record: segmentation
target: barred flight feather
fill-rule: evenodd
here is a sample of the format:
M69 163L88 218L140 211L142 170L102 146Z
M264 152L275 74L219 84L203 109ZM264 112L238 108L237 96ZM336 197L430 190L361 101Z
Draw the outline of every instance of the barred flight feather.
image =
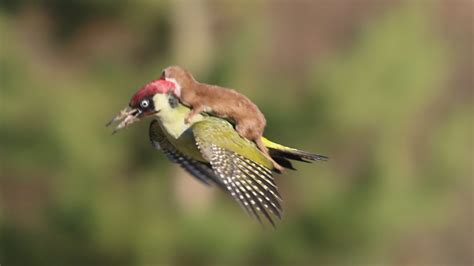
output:
M273 215L281 219L282 209L280 202L281 198L272 176L271 170L261 166L238 154L214 144L208 144L204 142L198 137L196 137L197 146L201 151L204 157L209 161L217 176L226 184L226 188L231 195L249 215L254 217L261 222L259 213L264 215L267 220L274 226L276 226L271 216Z

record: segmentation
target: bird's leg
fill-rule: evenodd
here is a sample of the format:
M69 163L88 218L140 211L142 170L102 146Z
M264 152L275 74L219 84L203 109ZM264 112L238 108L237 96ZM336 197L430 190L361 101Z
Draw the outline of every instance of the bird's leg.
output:
M113 134L114 134L118 131L139 120L136 115L139 115L139 111L136 109L132 109L128 107L124 109L105 126L110 126L113 122L121 121L117 126L112 133Z
M106 125L106 127L110 126L112 124L117 121L124 119L129 114L130 110L131 109L127 107L120 111L120 113L111 119Z

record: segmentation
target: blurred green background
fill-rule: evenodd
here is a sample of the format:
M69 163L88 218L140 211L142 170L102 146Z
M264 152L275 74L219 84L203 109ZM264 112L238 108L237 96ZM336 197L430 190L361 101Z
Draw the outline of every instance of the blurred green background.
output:
M2 0L0 6L0 79L1 83L0 122L0 265L473 265L473 126L473 2L467 0L373 1L352 0L332 1L216 1L212 0L180 1L27 1ZM172 64L186 66L200 81L236 88L256 102L268 118L266 136L283 144L328 155L331 159L327 163L296 164L298 170L276 177L284 199L285 215L277 229L264 228L248 217L229 196L214 187L205 187L170 162L150 145L147 134L148 120L112 136L104 124L125 105L137 88L159 76L161 69Z

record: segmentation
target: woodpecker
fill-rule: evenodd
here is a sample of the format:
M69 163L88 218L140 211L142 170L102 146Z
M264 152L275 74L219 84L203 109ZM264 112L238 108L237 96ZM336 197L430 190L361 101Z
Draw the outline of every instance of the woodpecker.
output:
M231 123L226 119L206 113L197 113L186 123L185 119L193 111L188 107L182 104L174 94L176 83L160 79L151 82L139 89L130 100L129 105L110 121L107 126L115 122L119 122L113 133L147 117L154 117L149 127L149 136L152 146L160 150L173 162L178 164L199 180L206 184L214 184L226 191L235 199L248 214L261 222L261 215L271 224L275 226L274 217L281 219L282 211L282 199L273 176L275 172L273 162L256 146L255 142L242 137ZM273 142L261 136L261 140L269 151L270 156L284 168L295 170L290 160L308 162L320 160L324 161L328 159L326 156L287 147Z
M183 104L188 106L193 110L184 118L187 124L195 115L204 111L224 118L228 118L234 121L236 131L243 137L255 142L257 146L272 163L275 169L280 172L284 169L269 155L269 151L262 140L263 133L266 125L266 120L263 114L255 104L245 96L232 89L222 87L198 82L188 71L179 66L172 66L165 68L162 72L161 78L174 83L175 87L173 92Z

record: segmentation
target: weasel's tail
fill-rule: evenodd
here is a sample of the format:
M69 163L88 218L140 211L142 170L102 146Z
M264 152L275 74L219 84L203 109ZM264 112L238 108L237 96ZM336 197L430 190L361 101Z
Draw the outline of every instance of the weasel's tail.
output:
M313 161L327 161L328 157L326 156L297 149L284 146L273 142L263 137L262 136L262 140L264 144L269 150L270 156L278 163L282 166L289 169L296 170L292 165L290 160L294 160L309 163Z

